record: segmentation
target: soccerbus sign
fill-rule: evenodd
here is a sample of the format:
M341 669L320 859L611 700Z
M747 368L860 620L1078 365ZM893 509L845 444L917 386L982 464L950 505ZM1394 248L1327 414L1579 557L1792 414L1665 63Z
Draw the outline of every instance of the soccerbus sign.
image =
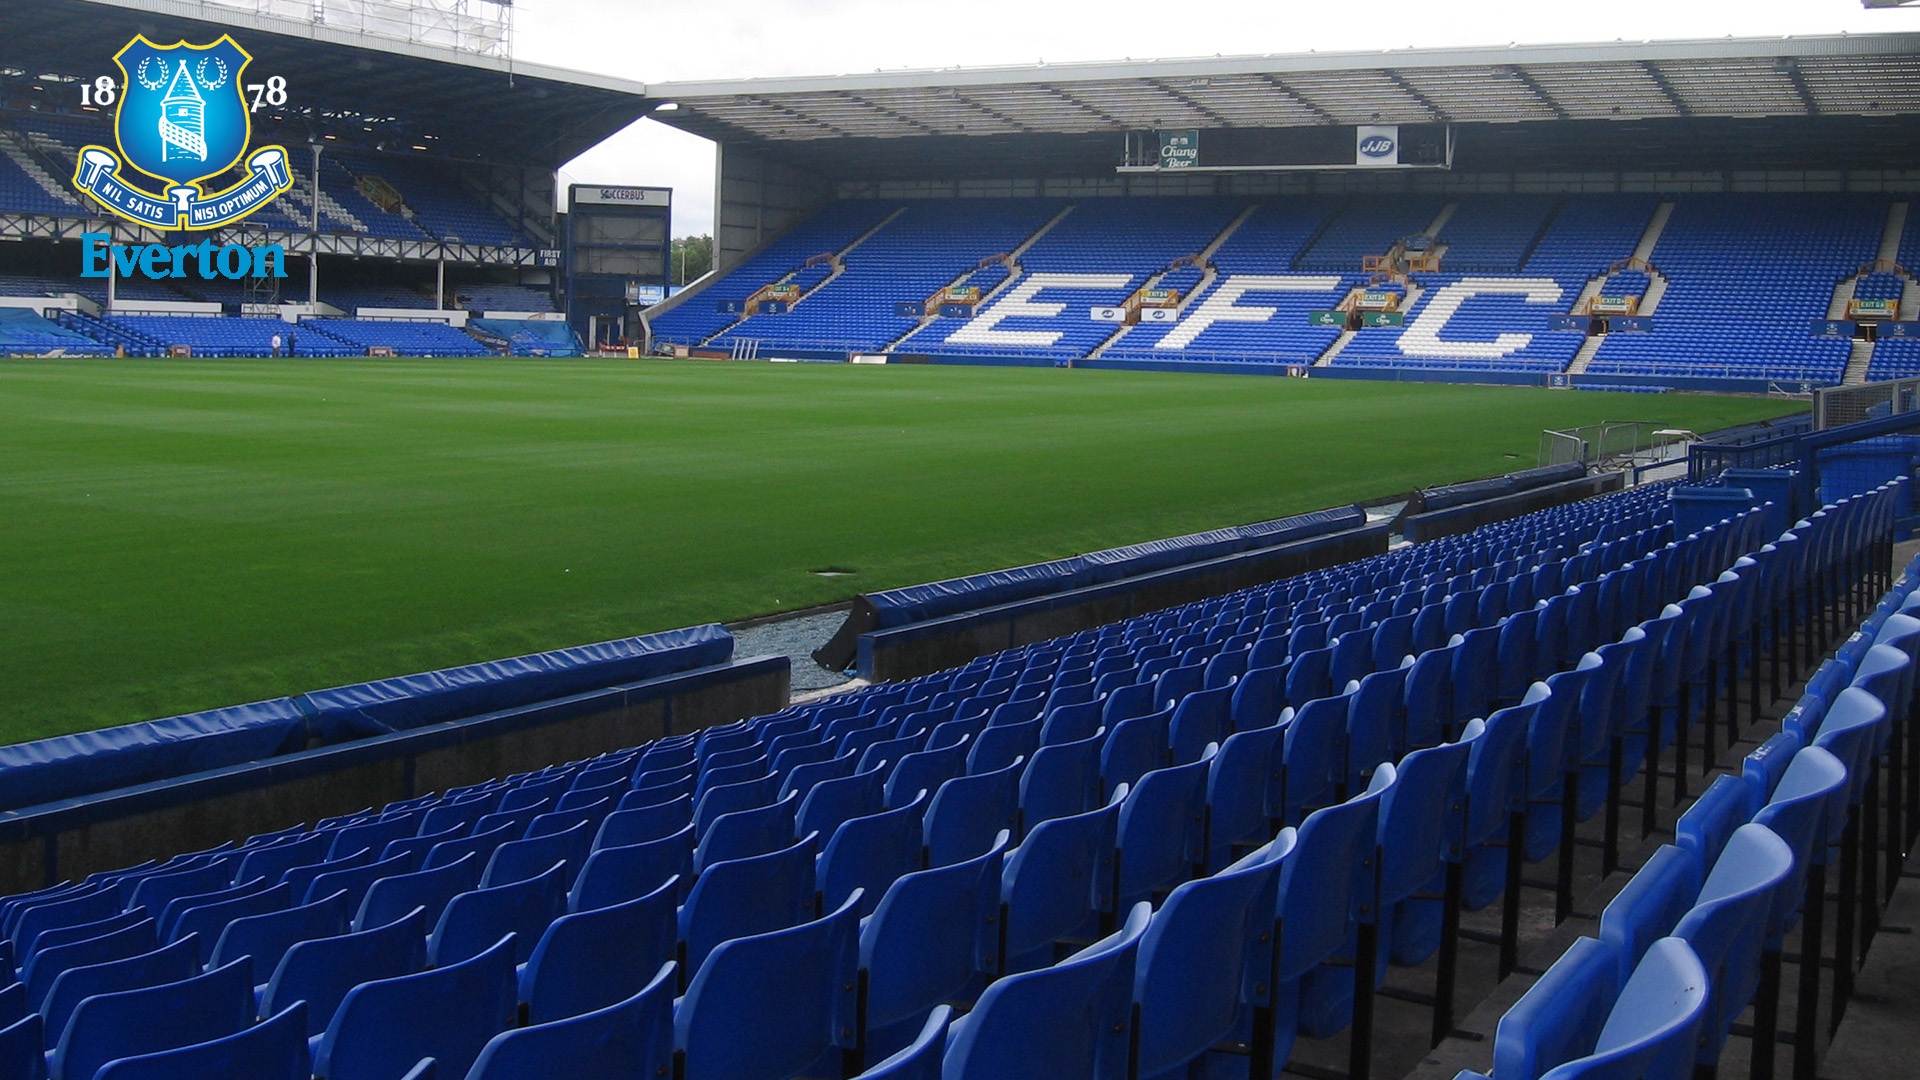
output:
M226 34L209 43L158 45L139 34L113 57L120 77L105 75L81 86L81 106L115 106L114 146L83 146L76 162L74 183L104 208L129 222L160 231L202 231L234 225L291 189L293 178L286 149L276 144L249 149L252 111L287 105L286 80L278 75L257 83L244 82L252 57ZM137 258L122 258L115 244L111 256L119 266L136 266L148 276L180 277L197 268L203 277L244 275L223 273L220 267L238 267L242 260L208 258L209 242L181 249L200 257L191 258L157 244L135 247ZM248 254L245 267L268 266L283 277L284 249L277 244L251 250L226 244ZM208 191L205 182L243 163L245 172L232 186ZM105 246L105 235L88 234L88 251ZM107 276L95 259L83 271L84 276Z

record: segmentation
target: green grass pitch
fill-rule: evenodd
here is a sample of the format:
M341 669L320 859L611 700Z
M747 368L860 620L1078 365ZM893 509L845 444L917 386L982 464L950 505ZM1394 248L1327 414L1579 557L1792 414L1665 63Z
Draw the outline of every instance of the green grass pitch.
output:
M1799 408L1781 401L1226 376L1018 369L577 361L371 361L21 361L0 365L0 741L9 742L408 672L833 601L868 591L1287 514L1533 465L1541 428L1640 418L1705 431ZM811 572L831 566L855 573L826 579Z

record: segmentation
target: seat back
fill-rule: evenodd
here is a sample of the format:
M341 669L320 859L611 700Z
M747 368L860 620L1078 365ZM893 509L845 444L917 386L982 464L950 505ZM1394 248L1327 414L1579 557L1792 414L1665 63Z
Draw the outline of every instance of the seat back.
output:
M219 935L231 921L237 918L283 910L291 905L292 887L284 882L273 887L223 901L188 907L178 913L170 938L177 940L193 935L198 937L202 965L209 958Z
M1288 668L1284 665L1254 666L1250 657L1249 667L1244 676L1235 684L1231 704L1231 712L1234 729L1240 731L1276 724L1285 705L1285 679Z
M706 825L694 850L695 873L713 863L759 855L785 847L795 839L795 810L802 798L796 793L790 792L779 799L765 804L718 815ZM812 790L816 791L833 781L827 781Z
M549 924L566 910L569 863L560 859L539 875L459 894L448 903L427 941L428 962L440 968L479 954L509 933L515 935L515 961L524 962Z
M940 1004L934 1008L911 1043L858 1074L855 1080L941 1080L942 1061L948 1030L952 1020L952 1007Z
M736 937L710 950L690 979L686 993L674 1013L675 1046L683 1061L682 1080L731 1080L735 1078L792 1076L834 1049L851 1049L857 1022L856 972L859 931L856 898L852 898L822 918L774 931Z
M1346 802L1310 813L1299 828L1292 853L1280 870L1276 908L1276 961L1270 987L1295 981L1335 954L1346 940L1348 929L1356 919L1369 921L1375 917L1378 813L1382 796L1396 781L1395 767L1384 763L1375 773L1369 789Z
M893 769L885 784L886 802L887 807L899 807L913 800L922 788L931 796L945 781L965 774L967 757L974 735L962 732L962 737L953 743L905 755Z
M816 866L816 880L822 907L832 910L859 891L858 906L863 917L871 913L888 885L900 875L923 867L922 822L930 795L923 788L902 806L843 823L828 841Z
M1707 972L1710 1002L1700 1030L1698 1064L1715 1064L1734 1020L1750 1001L1758 983L1760 954L1768 936L1769 920L1780 889L1790 876L1794 855L1785 842L1762 824L1743 824L1728 841L1721 857L1709 873L1694 905L1680 920L1673 934L1689 943Z
M540 937L519 975L520 997L527 1007L529 1023L542 1024L610 1007L640 991L649 973L674 960L678 936L675 915L679 894L676 880L670 878L651 893L618 904L564 915L554 920Z
M1272 941L1266 932L1273 907L1275 882L1296 836L1287 829L1275 841L1220 872L1178 885L1156 913L1142 938L1132 991L1138 1017L1135 1074L1156 1077L1199 1058L1233 1031L1240 1002L1255 1000L1272 964Z
M603 819L594 839L593 848L623 846L665 838L692 823L692 800L689 796L653 806L613 812Z
M1401 760L1394 783L1381 799L1378 823L1378 841L1380 850L1379 901L1382 908L1401 902L1433 880L1441 872L1444 862L1461 858L1466 816L1465 773L1474 740L1463 737L1462 741L1415 751ZM1483 737L1484 726L1472 721L1474 737Z
M1396 667L1370 673L1361 678L1349 702L1347 736L1347 782L1352 790L1364 785L1366 776L1377 763L1399 759L1404 753L1403 742L1406 732L1405 684L1410 668Z
M57 1041L81 1002L93 996L132 990L187 979L198 972L198 939L184 938L155 950L107 962L67 969L52 979L37 1007L47 1024L46 1031L50 1040Z
M1773 830L1794 853L1794 866L1788 882L1783 885L1770 920L1770 935L1776 947L1805 896L1807 868L1826 861L1830 834L1828 818L1836 812L1843 813L1847 778L1845 766L1830 753L1818 747L1807 747L1794 755L1769 801L1757 811L1752 820Z
M490 949L458 963L402 976L362 981L347 993L319 1042L314 1061L315 1073L331 1080L381 1080L402 1074L422 1059L433 1058L439 1071L449 1076L465 1076L487 1041L517 1021L517 990L514 975L514 942L504 937Z
M1284 819L1286 824L1297 824L1313 809L1337 802L1337 791L1345 781L1347 717L1351 693L1307 702L1300 706L1285 727L1283 748L1284 784Z
M1740 779L1731 775L1723 775L1718 777L1681 816L1676 824L1676 844L1690 852L1699 867L1715 866L1726 844L1736 830L1750 818L1747 787Z
M468 1075L473 1080L575 1080L582 1077L649 1077L670 1075L673 1062L673 996L677 983L672 963L635 974L646 983L630 996L598 1009L544 1021L497 1034L485 1044Z
M154 919L143 917L116 930L67 944L41 948L28 959L19 979L25 985L28 1005L37 1010L56 979L65 971L121 960L153 951L158 944ZM144 917L144 908L137 912Z
M1147 772L1130 791L1121 805L1117 831L1116 902L1122 906L1153 898L1155 894L1193 876L1205 859L1206 789L1211 753L1199 761Z
M219 967L242 955L252 956L257 976L264 977L277 967L286 950L299 941L337 935L347 931L353 910L346 891L341 890L296 907L234 919L220 933L209 958L209 966Z
M679 914L680 937L684 947L683 970L696 971L715 947L729 939L765 933L795 925L813 914L817 837L811 834L789 847L763 855L715 863L705 869L695 881Z
M1035 825L1018 847L1008 853L1000 888L1005 944L1002 970L1024 970L1053 963L1052 944L1077 930L1097 914L1113 910L1114 857L1119 813L1127 792L1122 791L1104 807L1081 814L1052 819Z
M308 1002L308 1035L317 1035L326 1029L341 1001L353 987L366 980L390 978L419 971L427 965L425 908L418 908L387 924L360 931L300 942L287 949L268 981L261 999L262 1012L276 1013L296 1001Z
M1110 710L1108 717L1108 728L1101 754L1101 773L1105 796L1109 797L1120 784L1133 785L1144 773L1166 766L1171 761L1170 739L1171 707L1157 712L1115 720Z
M1232 733L1231 710L1232 687L1197 690L1180 699L1170 720L1169 733L1172 763L1183 764L1199 761L1208 746L1220 743Z
M96 1080L205 1080L216 1077L245 1077L249 1080L308 1080L312 1072L308 1042L305 1003L296 1002L283 1011L231 1035L160 1052L129 1057L110 1062L96 1074Z
M1132 991L1138 949L1151 917L1151 907L1139 903L1116 933L1049 967L1001 978L988 986L973 1010L951 1028L943 1069L945 1080L1046 1080L1067 1076L1103 1080L1120 1080L1128 1075Z
M1277 725L1239 731L1227 738L1210 761L1207 788L1208 822L1206 863L1209 869L1221 869L1236 858L1235 845L1258 846L1273 836L1276 822L1284 816L1284 760L1282 750L1286 729Z
M1812 743L1833 754L1845 764L1849 772L1848 801L1856 805L1863 800L1867 781L1874 768L1874 759L1888 728L1888 711L1885 705L1866 691L1853 687L1839 691L1821 722Z
M1615 950L1622 984L1654 941L1669 936L1683 915L1694 905L1702 882L1703 867L1691 851L1672 845L1663 845L1635 874L1603 910L1600 922L1600 938Z
M1589 936L1578 938L1500 1018L1496 1031L1493 1055L1493 1075L1506 1080L1535 1080L1561 1064L1592 1054L1622 986L1617 953L1606 944Z
M1019 786L1021 822L1029 830L1042 821L1082 813L1100 804L1102 788L1099 769L1103 729L1097 729L1080 740L1040 745L1022 772Z
M1704 969L1685 942L1673 937L1655 942L1620 993L1607 1019L1591 1056L1566 1063L1547 1073L1543 1080L1636 1080L1643 1077L1683 1077L1689 1074L1695 1034L1707 1006L1707 981Z
M679 876L679 887L683 894L691 886L694 870L694 826L690 823L677 832L661 839L631 845L601 848L589 855L569 894L569 909L583 911L625 901L652 891L669 878Z
M814 786L798 804L797 812L791 814L791 822L786 840L816 832L821 836L830 837L846 821L880 812L885 808L886 770L875 766L851 776L824 781Z
M291 868L323 861L327 856L333 839L327 832L314 832L255 848L242 855L231 879L236 884L262 879L270 883L277 883L285 872Z
M477 888L486 856L471 850L453 862L408 874L397 874L375 881L369 886L354 921L355 928L365 928L389 924L417 907L423 908L427 919L435 923L452 896Z
M88 997L78 1003L47 1060L50 1080L77 1080L94 1077L107 1062L210 1041L239 1032L251 1024L254 1017L253 985L250 960L242 958L216 969L181 980Z
M999 832L1006 829L1018 834L1019 782L1024 760L1016 758L1011 764L991 772L957 777L946 781L934 795L923 820L923 836L929 868L968 860L988 850Z
M571 876L578 873L589 854L597 822L581 820L559 831L507 842L495 849L488 861L481 880L482 888L490 888L527 880L543 874L556 863L565 862L569 878L566 884L571 885Z
M890 1052L913 1034L920 1020L933 1006L958 997L977 976L994 973L998 962L1000 886L1008 835L1003 832L986 854L958 863L903 875L889 887L870 918L863 920L859 935L859 965L866 991L862 1007L863 1050L873 1059ZM889 1040L882 1030L906 1023L914 1026Z

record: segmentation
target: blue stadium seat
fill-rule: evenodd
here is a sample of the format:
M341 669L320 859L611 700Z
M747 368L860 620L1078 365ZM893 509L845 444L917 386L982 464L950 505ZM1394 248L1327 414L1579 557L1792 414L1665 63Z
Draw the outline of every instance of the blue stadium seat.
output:
M318 1035L326 1030L339 1005L354 987L369 980L392 978L417 972L427 966L425 909L419 907L392 922L341 935L306 940L288 947L271 973L260 999L262 1013L278 1013L296 1001L307 1002L308 1035Z
M856 970L859 931L856 896L821 918L769 932L737 936L706 952L674 1014L675 1046L683 1061L682 1080L771 1080L793 1076L827 1054L851 1049L857 1022Z
M95 1075L111 1061L201 1043L238 1033L254 1022L253 978L248 960L243 959L186 979L87 997L78 1003L46 1060L49 1080L77 1080Z
M1149 904L1136 904L1118 931L1050 967L1003 977L988 986L971 1012L951 1027L943 1071L946 1080L1044 1080L1068 1076L1105 1080L1120 1080L1128 1075L1132 1028L1131 997L1139 947L1152 916Z
M532 1023L525 1027L503 1031L487 1042L467 1075L472 1080L572 1080L588 1076L629 1077L662 1076L673 1072L673 996L676 980L671 962L653 971L642 987L630 996L599 1009Z
M549 924L567 909L568 863L560 859L539 875L458 894L449 901L427 940L427 955L430 966L447 967L484 951L507 934L515 935L515 963L524 963Z
M433 1058L438 1069L452 1075L464 1075L492 1036L514 1025L518 1015L512 939L504 938L488 950L456 964L400 976L365 980L345 994L314 1050L314 1073L330 1080L367 1080L395 1075L424 1058Z
M296 1002L283 1011L232 1034L178 1048L124 1058L108 1063L95 1075L100 1080L308 1080L312 1073L308 1041L305 1003Z
M862 987L855 1063L864 1064L894 1053L912 1041L932 1008L960 997L977 977L996 972L1000 943L1000 888L1008 833L1002 832L989 852L969 860L903 875L892 883L870 917L862 920L859 935L859 969Z
M674 959L678 935L674 916L680 890L671 878L650 893L622 903L560 916L545 929L519 973L519 992L530 1023L542 1024L607 1008L641 990L647 974Z

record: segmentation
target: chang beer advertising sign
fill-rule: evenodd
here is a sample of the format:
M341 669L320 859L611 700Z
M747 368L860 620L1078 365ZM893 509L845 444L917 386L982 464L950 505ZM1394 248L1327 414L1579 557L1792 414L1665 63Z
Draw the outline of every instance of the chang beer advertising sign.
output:
M1158 133L1160 145L1158 164L1161 169L1193 168L1199 165L1199 131L1190 129L1181 131L1162 131Z

